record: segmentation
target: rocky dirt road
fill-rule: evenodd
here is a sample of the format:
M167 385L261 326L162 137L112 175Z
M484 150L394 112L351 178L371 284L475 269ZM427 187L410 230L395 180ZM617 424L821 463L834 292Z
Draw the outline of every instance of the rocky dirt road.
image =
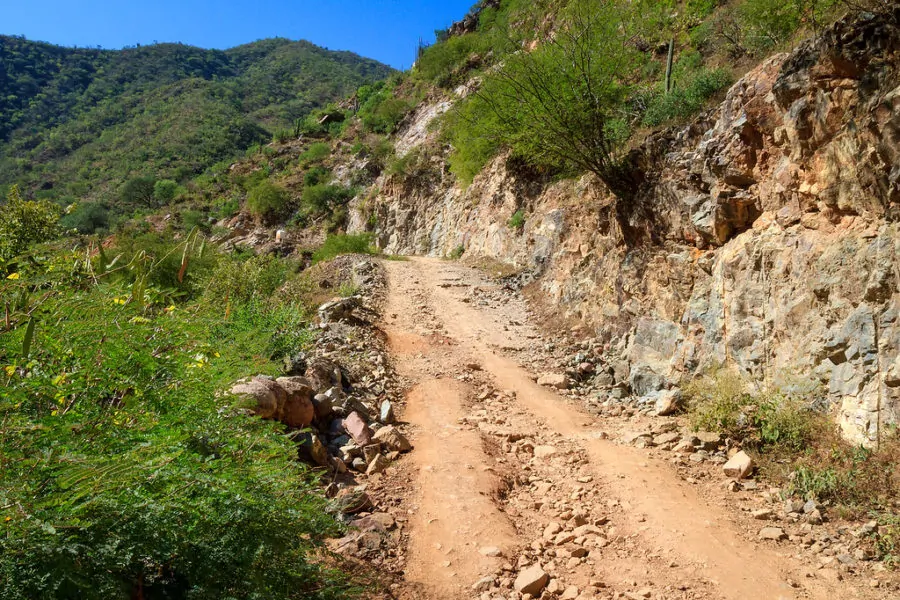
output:
M443 599L600 598L667 599L774 599L891 598L897 591L867 571L862 577L809 562L781 529L762 540L756 529L778 524L752 520L753 500L747 492L731 495L719 484L726 501L711 497L677 471L664 456L618 442L634 424L627 419L605 420L584 412L582 406L535 382L539 373L531 373L509 356L520 357L544 343L525 302L516 294L507 294L498 302L483 301L484 292L497 287L477 271L453 262L419 259L386 262L389 286L383 319L395 368L411 385L401 419L408 423L413 443L411 485L401 492L410 515L405 579L394 591L399 598ZM675 421L661 421L649 426L655 436L679 439Z

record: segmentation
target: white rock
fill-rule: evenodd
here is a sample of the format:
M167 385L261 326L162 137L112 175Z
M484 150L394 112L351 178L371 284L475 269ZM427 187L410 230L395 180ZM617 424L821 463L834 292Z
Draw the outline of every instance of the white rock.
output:
M723 467L724 472L726 476L741 479L745 477L751 473L754 467L754 463L751 457L743 451L740 451L727 461Z

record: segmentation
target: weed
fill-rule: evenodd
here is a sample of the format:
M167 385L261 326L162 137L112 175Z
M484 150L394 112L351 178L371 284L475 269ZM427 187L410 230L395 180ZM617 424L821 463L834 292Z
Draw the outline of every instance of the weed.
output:
M525 222L525 213L523 209L518 209L509 219L507 222L507 226L511 229L517 230L521 230L524 226Z
M465 246L461 244L453 249L449 255L448 258L452 260L458 260L462 257L465 252Z
M359 287L357 283L351 282L344 282L339 286L338 291L338 295L342 297L350 297L356 295L359 291Z

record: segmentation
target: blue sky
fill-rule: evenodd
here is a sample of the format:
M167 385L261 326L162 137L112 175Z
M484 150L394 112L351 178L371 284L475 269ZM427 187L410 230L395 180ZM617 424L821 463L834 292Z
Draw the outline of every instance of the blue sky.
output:
M464 15L475 0L228 0L152 0L145 2L129 0L0 0L0 34L25 35L28 39L44 41L66 46L98 46L115 49L127 46L160 42L181 42L202 47L224 49L259 39L276 36L307 40L330 49L350 50L400 68L411 66L419 36L431 41L434 29L444 28Z

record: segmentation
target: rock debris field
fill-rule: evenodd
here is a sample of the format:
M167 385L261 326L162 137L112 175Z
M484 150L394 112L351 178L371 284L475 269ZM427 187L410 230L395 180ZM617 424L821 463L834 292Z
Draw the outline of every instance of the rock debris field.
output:
M257 398L259 414L303 426L301 456L322 468L334 511L350 525L346 535L330 544L332 550L378 582L368 593L370 598L516 600L541 599L884 599L900 597L900 578L872 558L868 536L875 523L843 521L815 502L784 500L780 490L754 478L753 459L714 433L692 432L675 412L676 399L661 395L655 403L641 405L609 389L615 365L606 364L602 345L590 339L550 338L537 327L540 321L517 290L460 263L430 259L383 261L355 257L344 261L360 290L358 296L329 303L320 308L321 334L314 353L297 358L296 376L275 380L255 379L240 383L234 390Z

